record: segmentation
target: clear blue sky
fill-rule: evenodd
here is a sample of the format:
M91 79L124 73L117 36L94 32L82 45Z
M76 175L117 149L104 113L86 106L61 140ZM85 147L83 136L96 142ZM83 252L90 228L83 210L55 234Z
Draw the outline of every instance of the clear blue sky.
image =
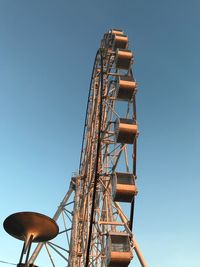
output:
M200 267L199 255L200 243L200 214L199 210L200 200L199 158L200 144L200 123L199 119L200 111L200 2L196 0L170 0L166 1L158 0L91 1L43 0L0 0L0 179L1 183L0 192L1 207L0 212L0 260L18 262L22 243L5 233L2 225L5 218L12 213L25 210L37 211L51 216L67 190L72 172L78 170L84 118L90 78L94 57L104 32L113 27L123 29L129 37L131 50L135 53L134 75L140 85L137 97L138 121L140 129L138 152L138 182L139 192L136 203L135 222L135 233L139 244L150 267ZM131 267L140 266L134 260Z

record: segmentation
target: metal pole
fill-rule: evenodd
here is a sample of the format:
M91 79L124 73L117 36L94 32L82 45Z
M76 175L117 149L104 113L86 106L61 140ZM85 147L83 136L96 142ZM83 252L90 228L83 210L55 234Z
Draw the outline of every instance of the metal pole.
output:
M134 243L134 249L136 253L142 267L148 267L148 266L139 248L139 246L135 238L133 239Z

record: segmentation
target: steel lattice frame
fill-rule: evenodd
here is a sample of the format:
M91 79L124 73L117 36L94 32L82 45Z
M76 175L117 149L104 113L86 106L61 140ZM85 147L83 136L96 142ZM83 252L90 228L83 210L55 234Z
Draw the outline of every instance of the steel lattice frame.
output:
M137 125L136 110L135 90L129 102L117 101L117 81L120 76L126 76L135 81L131 68L132 60L129 68L125 70L116 67L116 49L113 48L113 35L120 30L111 30L105 33L98 51L95 58L90 85L81 153L79 173L72 178L69 190L55 213L54 219L57 221L62 218L63 226L60 226L60 236L65 235L67 242L59 244L61 238L58 237L58 245L55 241L42 244L38 244L29 261L30 264L34 263L44 244L52 266L60 267L61 266L79 267L88 266L95 267L100 266L102 267L107 266L106 255L106 240L110 231L115 232L125 232L130 236L131 244L131 248L135 249L142 266L147 266L144 260L132 233L135 197L132 202L121 206L121 203L113 201L112 194L112 179L113 173L119 171L133 174L134 182L136 178L136 157L137 135L136 135L132 144L116 143L116 121L122 118L131 119ZM64 261L57 263L56 254Z

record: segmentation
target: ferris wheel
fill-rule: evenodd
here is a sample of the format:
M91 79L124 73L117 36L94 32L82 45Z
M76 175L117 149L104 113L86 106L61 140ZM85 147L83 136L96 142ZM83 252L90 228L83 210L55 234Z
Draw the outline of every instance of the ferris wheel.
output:
M29 260L29 266L39 265L39 258L46 253L49 258L49 266L92 267L120 266L125 267L129 265L133 258L135 251L142 266L147 266L133 234L133 225L135 198L138 192L136 184L137 178L136 169L138 126L136 114L136 100L137 84L133 76L132 67L134 60L133 52L129 49L128 38L122 30L112 29L105 33L95 57L91 78L83 135L79 169L79 173L73 175L69 189L60 204L53 218L59 226L59 235L52 241L38 243Z

